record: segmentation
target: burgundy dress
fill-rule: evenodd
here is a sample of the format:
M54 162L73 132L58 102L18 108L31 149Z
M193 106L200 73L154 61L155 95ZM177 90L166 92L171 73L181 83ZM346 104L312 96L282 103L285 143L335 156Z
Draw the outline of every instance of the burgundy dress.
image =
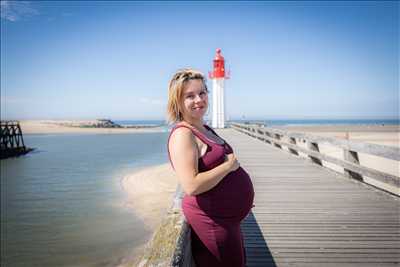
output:
M236 171L231 172L226 176L214 187L210 190L194 196L185 195L182 202L182 209L186 219L192 230L192 253L197 267L243 267L246 263L246 258L243 238L240 227L240 223L248 214L253 206L254 194L254 190L250 177L243 168L239 167ZM225 161L225 155L234 152L228 143L219 144L211 140L199 131L193 128L178 124L171 130L170 137L174 130L180 127L185 127L190 129L194 135L207 145L207 151L198 161L198 168L199 172L204 172L212 169L221 164ZM205 125L204 126L218 136L209 126Z

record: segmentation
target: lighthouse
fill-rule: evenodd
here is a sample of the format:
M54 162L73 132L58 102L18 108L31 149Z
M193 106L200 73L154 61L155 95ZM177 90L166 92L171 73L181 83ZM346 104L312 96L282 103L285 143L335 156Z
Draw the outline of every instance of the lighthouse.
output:
M225 79L228 79L229 77L225 75L225 63L224 58L221 53L221 49L217 48L215 57L213 61L213 71L209 73L209 78L213 80L212 97L213 102L212 107L212 128L225 128L225 100L224 83Z

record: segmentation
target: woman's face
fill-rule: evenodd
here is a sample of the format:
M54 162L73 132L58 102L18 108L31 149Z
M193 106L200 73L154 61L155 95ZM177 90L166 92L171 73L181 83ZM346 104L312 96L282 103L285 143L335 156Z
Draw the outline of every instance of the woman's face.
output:
M208 94L204 84L203 84L202 80L198 79L189 80L183 92L183 117L190 119L202 119L207 110L208 106Z

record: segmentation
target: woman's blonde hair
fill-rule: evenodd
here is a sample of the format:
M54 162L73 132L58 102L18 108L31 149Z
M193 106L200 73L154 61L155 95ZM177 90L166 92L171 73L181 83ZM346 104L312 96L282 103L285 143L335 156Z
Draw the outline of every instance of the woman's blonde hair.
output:
M186 69L182 69L177 71L172 78L169 83L168 92L167 115L167 120L169 123L173 123L183 120L182 115L181 106L182 102L183 92L188 82L188 81L197 79L202 81L204 85L207 92L208 90L206 84L206 80L203 74L199 71L192 69L188 68Z

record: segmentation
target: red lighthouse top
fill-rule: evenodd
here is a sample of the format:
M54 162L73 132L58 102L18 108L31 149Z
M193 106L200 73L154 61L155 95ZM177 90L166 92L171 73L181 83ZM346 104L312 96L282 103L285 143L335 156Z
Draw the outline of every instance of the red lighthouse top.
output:
M221 49L219 47L217 50L216 48L216 53L215 57L213 61L213 71L211 72L209 72L209 77L210 79L221 78L227 78L229 77L225 76L225 63L224 58L221 53Z

